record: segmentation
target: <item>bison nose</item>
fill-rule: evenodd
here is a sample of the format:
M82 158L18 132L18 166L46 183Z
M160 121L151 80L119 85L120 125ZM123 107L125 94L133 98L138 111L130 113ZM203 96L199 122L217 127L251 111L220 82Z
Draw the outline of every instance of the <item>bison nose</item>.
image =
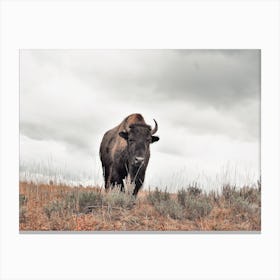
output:
M144 157L135 157L135 164L139 164L143 163L144 159Z

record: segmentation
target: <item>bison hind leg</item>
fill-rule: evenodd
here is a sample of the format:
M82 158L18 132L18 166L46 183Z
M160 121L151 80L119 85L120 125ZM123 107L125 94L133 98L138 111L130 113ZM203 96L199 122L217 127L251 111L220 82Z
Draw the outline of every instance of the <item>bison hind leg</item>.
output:
M103 166L103 173L105 184L105 189L108 191L110 188L111 184L112 168L111 166L107 167L109 166L105 167L107 166Z

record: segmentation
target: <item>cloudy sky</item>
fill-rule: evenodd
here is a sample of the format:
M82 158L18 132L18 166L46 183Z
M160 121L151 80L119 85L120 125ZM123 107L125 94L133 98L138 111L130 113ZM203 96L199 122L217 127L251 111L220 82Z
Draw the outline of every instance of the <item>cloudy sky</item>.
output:
M247 184L257 180L260 173L260 50L21 50L20 55L20 157L21 171L29 174L61 176L70 180L102 184L102 173L98 155L100 142L104 133L121 122L130 113L141 113L148 124L153 124L153 117L158 121L160 141L151 145L151 157L145 182L145 188L156 186L175 188L197 181L206 188L211 188L223 183Z

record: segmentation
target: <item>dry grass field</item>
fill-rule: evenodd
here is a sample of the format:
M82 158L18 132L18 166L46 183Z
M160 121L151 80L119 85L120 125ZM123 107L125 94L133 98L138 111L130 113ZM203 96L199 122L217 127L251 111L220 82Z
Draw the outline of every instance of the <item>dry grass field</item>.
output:
M19 231L261 231L261 186L255 187L244 187L240 189L230 186L224 186L221 192L213 192L205 193L196 186L191 186L176 193L170 193L156 189L152 191L140 191L136 200L129 194L120 192L116 189L106 192L98 187L70 187L65 185L39 184L20 182L19 187Z

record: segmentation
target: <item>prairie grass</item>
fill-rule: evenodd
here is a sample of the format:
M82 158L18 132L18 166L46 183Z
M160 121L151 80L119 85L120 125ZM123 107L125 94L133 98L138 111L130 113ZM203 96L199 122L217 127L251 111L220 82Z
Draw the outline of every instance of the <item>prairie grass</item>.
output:
M231 231L259 231L261 227L261 189L260 184L256 187L245 186L241 188L228 185L223 186L221 191L213 191L206 193L196 185L192 185L186 188L181 188L175 193L169 193L166 188L163 192L157 188L152 191L140 191L136 199L128 190L125 194L116 188L106 192L99 187L70 187L65 185L43 184L20 182L19 189L19 226L21 231L46 231L50 230L61 231L114 231L118 230L125 231Z

